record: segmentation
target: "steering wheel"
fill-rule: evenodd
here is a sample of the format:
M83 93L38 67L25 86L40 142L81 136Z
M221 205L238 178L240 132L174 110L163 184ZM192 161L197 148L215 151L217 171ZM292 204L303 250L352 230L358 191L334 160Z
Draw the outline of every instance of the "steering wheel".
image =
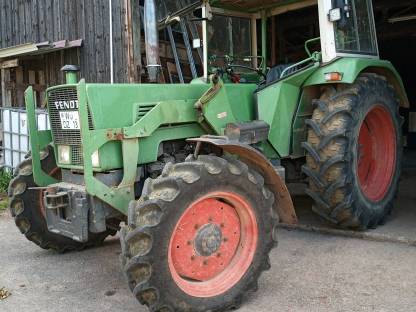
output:
M263 70L252 67L244 65L234 64L227 64L226 71L229 75L232 75L233 73L233 69L236 68L240 68L253 71L260 75L266 80L266 75L261 71Z

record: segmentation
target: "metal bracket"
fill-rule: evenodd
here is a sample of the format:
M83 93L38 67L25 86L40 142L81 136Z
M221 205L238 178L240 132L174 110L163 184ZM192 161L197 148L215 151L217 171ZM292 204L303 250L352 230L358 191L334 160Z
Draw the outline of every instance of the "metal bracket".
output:
M44 196L44 205L46 209L46 218L48 229L50 232L68 237L79 242L88 242L88 221L89 207L86 193L75 190L64 191L60 191L53 187L48 189Z

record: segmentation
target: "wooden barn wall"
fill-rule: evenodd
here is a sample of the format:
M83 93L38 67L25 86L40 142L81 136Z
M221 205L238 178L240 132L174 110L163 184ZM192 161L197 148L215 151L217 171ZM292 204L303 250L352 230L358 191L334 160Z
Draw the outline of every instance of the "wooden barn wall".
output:
M26 43L35 43L47 41L73 40L84 39L83 47L79 49L74 49L51 53L40 58L40 62L44 62L45 66L47 84L51 85L62 82L63 76L59 71L60 67L69 62L74 63L81 66L81 76L92 82L110 82L110 48L109 4L107 0L0 0L0 49ZM127 82L127 57L126 6L127 0L113 0L112 10L113 16L114 74L115 82Z

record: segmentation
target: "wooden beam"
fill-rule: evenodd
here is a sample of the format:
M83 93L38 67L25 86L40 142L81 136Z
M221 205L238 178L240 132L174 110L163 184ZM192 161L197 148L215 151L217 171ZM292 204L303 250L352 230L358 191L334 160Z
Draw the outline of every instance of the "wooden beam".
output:
M18 67L19 65L19 59L14 59L10 60L4 61L0 63L0 68L3 69Z
M2 98L2 107L10 107L12 106L11 99L11 91L6 89L6 85L10 80L10 71L11 70L2 68L1 71L1 78Z
M126 48L127 60L127 70L128 82L132 83L135 82L135 78L136 76L134 63L133 48L132 22L132 11L131 0L124 0L125 14L125 23L124 28L126 45L127 49Z
M40 86L43 86L45 89L46 91L46 83L45 74L43 70L42 71L38 71L39 81ZM45 91L43 90L38 90L39 94L39 101L40 105L42 108L46 106L45 95Z
M317 5L317 0L304 0L306 1L298 2L279 7L275 7L277 8L271 10L269 16L278 15L292 11L293 11L305 8L312 6Z
M142 61L141 46L141 29L140 6L140 0L132 0L132 23L133 57L134 66L136 71L136 82L141 82Z
M6 94L5 77L5 69L3 68L1 68L0 72L1 90L1 96L2 94L1 103L1 107L5 107L6 98Z
M15 89L16 95L16 103L18 107L23 107L24 105L24 94L22 89L17 89L16 91ZM23 76L23 68L20 66L21 67L17 67L15 71L16 75L16 84L18 85L23 84L24 81Z

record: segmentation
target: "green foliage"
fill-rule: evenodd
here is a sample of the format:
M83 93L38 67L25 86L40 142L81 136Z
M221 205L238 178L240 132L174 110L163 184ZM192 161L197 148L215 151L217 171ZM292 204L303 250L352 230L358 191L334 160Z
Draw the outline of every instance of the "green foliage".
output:
M11 172L5 169L1 169L3 170L0 170L0 193L6 193L10 182L12 178L13 177Z

